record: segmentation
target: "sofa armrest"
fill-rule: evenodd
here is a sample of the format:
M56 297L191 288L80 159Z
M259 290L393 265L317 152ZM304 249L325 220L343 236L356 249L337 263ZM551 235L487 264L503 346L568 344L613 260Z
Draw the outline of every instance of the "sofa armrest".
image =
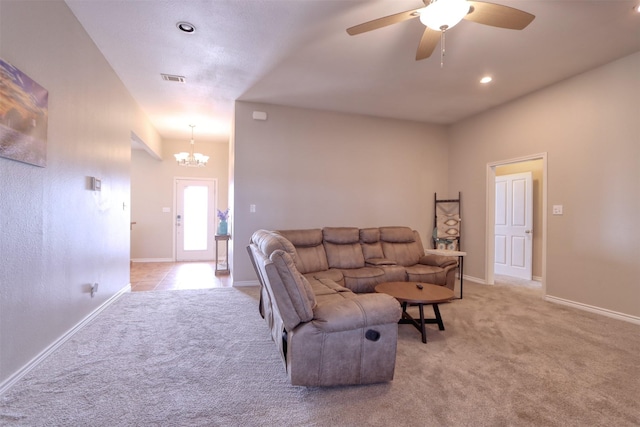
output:
M447 266L453 265L457 265L457 260L455 257L438 255L428 254L421 257L419 261L420 264L435 266L443 268Z
M371 258L365 260L366 264L372 266L397 265L397 262L393 260L386 258Z
M360 294L355 298L351 298L336 302L335 301L317 305L314 310L314 318L311 322L320 330L324 332L335 332L352 330L369 326L393 323L397 323L401 316L401 309L400 305L396 299L386 294Z

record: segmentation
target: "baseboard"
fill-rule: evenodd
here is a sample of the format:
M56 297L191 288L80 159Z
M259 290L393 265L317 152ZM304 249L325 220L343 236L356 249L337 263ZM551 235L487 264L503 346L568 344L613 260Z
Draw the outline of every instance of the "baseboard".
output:
M53 353L76 333L114 302L124 294L131 291L131 284L128 284L118 292L93 311L73 327L66 332L54 342L41 352L15 373L6 380L0 383L0 396L10 389L18 381L36 367L49 356Z
M532 279L533 281L542 282L542 277L540 276L532 276Z
M469 281L474 282L480 284L486 284L486 281L483 279L478 278L473 276L463 275L463 284L465 280L466 281Z
M260 286L260 282L257 280L252 280L250 281L234 281L233 283L233 287L237 287L254 286Z
M130 261L135 263L142 262L174 262L174 258L134 258Z
M640 325L640 317L614 311L569 300L548 295L543 298L547 301L579 309L585 311L624 321L635 324Z

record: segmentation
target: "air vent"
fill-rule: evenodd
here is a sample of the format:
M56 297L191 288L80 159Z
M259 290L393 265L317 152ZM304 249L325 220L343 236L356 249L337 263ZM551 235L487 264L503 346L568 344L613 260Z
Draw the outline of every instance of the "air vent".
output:
M171 82L185 83L186 80L184 76L172 75L165 74L161 74L163 80Z

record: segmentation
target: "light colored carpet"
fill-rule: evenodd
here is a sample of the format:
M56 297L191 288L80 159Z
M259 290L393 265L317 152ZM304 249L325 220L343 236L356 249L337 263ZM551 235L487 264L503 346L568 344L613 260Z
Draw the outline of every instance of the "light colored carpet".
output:
M391 383L322 389L290 386L267 328L257 311L257 288L127 293L0 398L0 424L8 426L246 426L269 425L292 426L484 426L640 426L640 326L542 301L537 290L465 283L465 299L441 305L446 331L438 331L436 325L429 325L428 344L422 344L417 330L409 325L400 325L396 377Z

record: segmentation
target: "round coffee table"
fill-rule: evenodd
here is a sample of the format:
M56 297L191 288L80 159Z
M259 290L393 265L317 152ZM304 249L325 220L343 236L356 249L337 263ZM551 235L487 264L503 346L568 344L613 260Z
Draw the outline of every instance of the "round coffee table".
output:
M447 288L442 286L427 283L405 282L386 282L376 286L375 291L379 293L385 293L397 299L402 304L402 317L399 322L403 324L412 324L422 333L422 343L427 343L425 324L438 324L439 330L445 330L439 309L438 304L444 302L448 302L454 298L454 292ZM406 311L409 304L419 306L420 319L415 319ZM434 310L435 318L424 319L423 305L432 305Z

